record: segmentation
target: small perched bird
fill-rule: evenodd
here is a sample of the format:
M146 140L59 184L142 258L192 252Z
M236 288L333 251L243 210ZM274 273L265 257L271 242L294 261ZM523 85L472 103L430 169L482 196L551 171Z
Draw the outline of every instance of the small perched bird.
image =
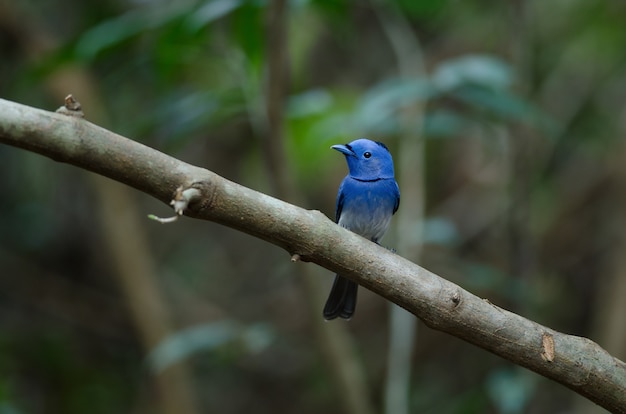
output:
M394 177L394 169L392 157L387 147L381 143L366 139L358 139L348 144L342 145L334 145L330 147L344 154L348 165L349 172L340 185L336 202L336 223L376 243L382 238L388 228L392 215L398 210L400 199L399 188ZM358 284L343 277L337 274L322 314L327 321L337 318L350 319L354 313L356 305Z

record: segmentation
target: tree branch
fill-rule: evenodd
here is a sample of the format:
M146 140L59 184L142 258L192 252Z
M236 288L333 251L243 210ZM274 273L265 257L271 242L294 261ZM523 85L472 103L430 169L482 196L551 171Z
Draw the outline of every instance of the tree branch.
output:
M474 295L405 259L338 226L318 211L308 211L231 182L207 170L190 165L94 125L82 119L40 110L0 99L0 142L38 153L56 160L83 168L122 182L168 203L179 186L197 189L199 195L191 201L184 215L219 223L263 239L284 249L291 255L298 254L303 261L310 261L341 274L410 311L431 328L446 332L556 381L615 413L626 413L626 364L615 358L589 339L563 334L500 308Z

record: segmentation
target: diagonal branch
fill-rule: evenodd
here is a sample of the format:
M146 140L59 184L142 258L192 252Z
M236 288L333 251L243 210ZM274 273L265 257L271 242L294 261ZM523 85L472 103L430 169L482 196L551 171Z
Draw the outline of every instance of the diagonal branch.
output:
M446 332L556 381L615 413L626 413L626 364L615 358L589 339L563 334L500 308L474 295L405 259L338 226L319 212L302 209L229 181L205 169L192 166L78 118L44 111L0 99L0 142L21 148L98 173L129 185L168 203L178 186L197 188L200 195L189 204L186 215L216 222L261 238L309 261L350 278L365 287L403 307L421 319L431 328Z

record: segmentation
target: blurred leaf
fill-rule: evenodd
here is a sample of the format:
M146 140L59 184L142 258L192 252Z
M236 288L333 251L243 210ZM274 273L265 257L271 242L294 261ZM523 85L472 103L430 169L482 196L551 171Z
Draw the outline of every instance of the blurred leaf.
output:
M366 130L375 130L389 132L397 130L398 122L396 115L398 110L417 102L422 102L433 96L435 90L427 79L421 78L416 79L392 78L383 81L366 91L357 106L354 116L354 121L362 128Z
M75 46L75 55L81 59L92 60L101 52L149 31L161 28L171 23L180 21L183 23L177 28L178 32L183 29L191 34L198 31L207 25L227 15L242 5L245 0L214 0L208 1L198 8L196 2L187 2L159 3L155 5L133 9L121 15L105 21L84 32Z
M441 91L448 91L469 84L480 85L484 87L496 89L507 89L512 85L514 77L512 68L506 63L498 58L482 55L470 55L444 61L434 71L432 78L432 83Z
M244 3L244 0L213 0L207 2L187 18L187 23L192 30L198 30L206 25L227 15L239 7Z
M320 166L336 156L335 151L330 150L330 145L350 142L357 135L371 132L358 128L353 119L352 112L357 96L353 91L332 91L324 89L313 89L291 97L288 101L286 114L289 142L289 155L293 160L292 166L296 167L301 179L312 189L324 182L323 174L331 174L333 169L320 169Z
M423 133L428 137L446 137L453 136L460 133L471 121L463 116L452 111L440 109L442 110L437 110L426 112L424 118Z
M12 376L3 376L0 380L0 414L18 414L22 412L15 406L13 402L15 393L13 381L9 378ZM3 346L3 355L6 351L10 350ZM9 372L8 370L2 370L5 374ZM6 368L4 365L2 368Z
M512 88L514 81L513 69L505 62L495 57L478 55L470 55L449 60L442 63L436 68L431 78L432 84L439 92L468 104L474 108L486 111L491 114L506 120L520 120L531 123L544 129L548 132L555 129L554 122L541 110L514 92ZM444 131L449 128L449 132L463 126L449 111L427 120L429 128L437 127Z
M450 0L422 0L418 1L412 0L395 0L400 9L405 12L410 16L422 18L432 18L447 7Z
M338 140L342 142L350 142L350 137L358 135L359 128L355 125L354 118L351 113L338 113L336 114L329 114L313 124L308 134L312 138L308 141L318 142L321 140Z
M311 0L311 5L324 14L328 18L335 23L341 22L343 24L346 22L349 11L349 2L346 0Z
M443 217L428 217L423 224L423 242L427 244L452 245L459 241L459 235L456 227L452 221Z
M506 368L497 370L491 373L487 379L487 385L488 392L492 400L498 409L498 412L504 414L516 414L526 412L526 408L534 392L535 386L535 381L529 372L521 369L510 369Z
M474 85L466 85L460 87L452 93L453 96L477 108L486 110L498 116L509 119L529 119L536 112L534 107L528 102L512 93L502 90L497 90Z
M411 399L411 408L410 412L415 413L438 414L471 414L488 412L489 402L488 397L480 387L476 385L467 387L460 392L450 393L454 386L442 373L440 378L435 373L427 377L416 384L412 390Z
M200 352L214 350L230 343L241 342L247 352L258 352L267 347L273 341L273 335L268 326L261 324L252 325L246 327L233 322L222 321L189 328L174 334L166 338L151 351L147 358L147 363L154 372L161 372L169 366Z
M105 21L91 28L82 34L75 47L76 56L83 59L91 60L104 50L126 41L136 36L149 30L155 29L181 17L183 15L190 12L187 5L177 2L168 5L160 4L156 7L137 8L119 16Z
M245 53L247 64L253 67L256 71L260 71L265 63L263 59L265 55L265 36L264 15L265 9L263 8L264 2L258 1L247 1L242 4L233 15L232 22L232 31L233 39L237 47Z
M195 137L194 133L208 128L217 113L221 108L221 102L218 96L214 93L210 91L204 91L194 92L175 90L179 93L172 94L169 99L164 99L153 115L157 123L158 135L166 142L168 151L176 151L172 146L179 147Z
M536 295L532 290L527 281L512 277L494 265L486 263L480 263L466 259L458 264L465 276L463 281L468 290L473 291L491 291L498 292L501 297L514 303L521 303Z
M329 109L333 102L333 98L328 91L321 89L314 89L302 93L298 95L294 95L290 97L287 103L287 116L291 118L298 118L310 116L315 114L319 114Z
M4 401L0 402L0 414L19 414L22 412L19 410L13 405L8 402Z

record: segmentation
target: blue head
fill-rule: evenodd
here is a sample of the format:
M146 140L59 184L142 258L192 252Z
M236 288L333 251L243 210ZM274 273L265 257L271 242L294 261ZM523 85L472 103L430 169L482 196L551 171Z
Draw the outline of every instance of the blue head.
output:
M351 177L363 180L370 180L382 178L394 178L394 170L392 157L387 147L382 143L362 138L345 145L333 145L332 148L344 154L348 163L349 173Z

